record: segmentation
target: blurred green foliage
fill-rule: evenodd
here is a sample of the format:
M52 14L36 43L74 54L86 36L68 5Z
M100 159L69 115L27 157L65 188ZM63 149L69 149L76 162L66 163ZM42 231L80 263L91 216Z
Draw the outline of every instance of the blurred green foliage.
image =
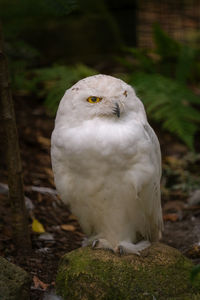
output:
M97 74L94 70L84 65L80 64L79 65L72 67L67 66L55 65L51 67L46 68L42 68L34 71L34 78L31 82L31 86L30 87L33 93L39 91L37 95L45 100L44 102L47 107L51 113L55 114L57 110L58 105L66 90L82 78ZM38 89L39 86L43 88Z
M82 64L79 64L73 67L61 65L54 65L50 67L29 70L29 71L26 70L24 65L20 63L20 68L18 68L18 71L14 72L13 81L13 89L22 95L30 94L36 95L38 99L45 99L44 103L48 109L51 114L55 115L58 105L66 90L82 78L97 74L96 71ZM17 68L17 64L15 67Z
M160 74L154 73L156 74L140 73L138 72L130 76L130 82L135 88L137 93L141 98L145 104L148 116L154 120L160 122L163 128L178 136L182 141L192 149L193 147L194 136L197 131L200 120L200 112L192 104L200 104L200 99L188 88L182 83L166 77Z
M146 107L147 113L150 118L161 124L163 128L180 138L191 150L194 150L194 138L199 128L200 117L200 113L198 109L200 104L200 97L195 94L186 84L195 84L200 74L198 71L199 64L197 61L199 54L199 48L190 48L177 42L171 38L157 25L154 28L154 38L156 46L155 51L135 48L126 49L131 56L131 60L119 58L120 62L126 67L127 72L125 76L127 82L133 86ZM74 66L55 65L49 67L26 71L26 64L20 63L11 64L14 68L13 72L14 76L13 79L14 87L22 92L27 90L44 99L46 105L52 113L56 112L58 104L66 89L82 78L96 74L96 71L81 64ZM24 49L28 49L29 56L33 58L37 57L37 52L30 48L22 47Z
M2 21L9 19L9 21L16 22L18 26L20 17L21 19L21 24L24 28L24 18L36 17L40 16L44 18L45 16L52 17L50 18L57 16L62 17L60 16L65 16L78 9L79 5L78 0L44 0L40 1L28 0L30 1L24 0L17 1L15 0L1 0L0 5L0 10L1 8L0 15ZM21 27L17 26L14 30L21 30ZM12 29L14 29L12 25L11 23Z
M66 89L82 78L92 75L98 72L79 62L83 61L85 56L92 58L96 50L96 64L106 64L99 60L99 51L107 53L111 44L120 47L123 43L116 21L111 12L108 8L105 1L101 0L97 6L90 0L83 2L79 0L43 0L38 2L22 0L20 2L13 0L0 0L0 17L5 25L6 45L6 50L9 57L12 77L13 89L22 95L31 93L44 101L50 111L55 114L58 104ZM153 28L154 49L125 48L125 55L121 55L118 59L118 65L123 66L123 75L119 75L134 87L138 95L144 103L149 118L160 123L164 129L175 135L187 145L190 149L194 151L194 139L199 127L200 114L199 110L200 102L200 97L194 94L190 87L197 85L200 79L200 48L198 44L187 45L176 41L163 31L159 25L155 24ZM74 49L81 55L75 58L76 63L70 66L66 64L67 59L73 52L74 39L73 28L80 32L78 39L78 46ZM109 37L114 36L112 41L105 36L100 37L96 31L103 22L108 27ZM94 42L88 44L88 49L82 43L88 39ZM92 35L89 29L85 30L86 24L94 28ZM69 31L62 32L66 25ZM85 33L84 38L80 27ZM64 48L60 53L57 49ZM50 60L52 66L48 67ZM105 48L99 45L107 45ZM93 32L97 41L95 42Z
M200 265L199 263L198 265L194 266L191 272L190 276L190 280L194 283L195 280L198 280L199 281Z
M187 86L192 85L196 85L200 78L200 48L193 48L187 45L181 44L170 37L161 29L159 25L155 25L153 29L155 48L154 50L131 48L125 49L129 54L129 59L125 58L119 58L119 60L127 69L129 73L128 81L135 89L138 95L144 103L149 117L157 122L161 123L162 127L178 137L192 150L194 150L194 138L199 128L200 120L200 114L199 110L200 102L200 98Z

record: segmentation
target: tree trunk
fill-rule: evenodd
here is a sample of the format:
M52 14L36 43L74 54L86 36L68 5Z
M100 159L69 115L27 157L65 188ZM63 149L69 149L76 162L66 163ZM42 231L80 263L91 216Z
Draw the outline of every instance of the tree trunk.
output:
M0 25L0 115L3 126L5 143L4 144L4 152L6 156L6 160L8 173L9 197L11 207L13 216L12 218L14 239L16 246L18 252L23 254L29 252L31 248L30 236L28 227L27 216L24 199L23 181L22 172L22 168L19 147L18 139L18 135L16 125L14 107L13 103L9 78L8 68L6 56L5 57L3 46L3 40L1 24Z

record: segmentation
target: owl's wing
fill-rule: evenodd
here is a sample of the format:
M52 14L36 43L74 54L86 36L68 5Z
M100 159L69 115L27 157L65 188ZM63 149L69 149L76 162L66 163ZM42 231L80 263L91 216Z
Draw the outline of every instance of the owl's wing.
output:
M144 230L144 234L152 241L158 240L161 236L161 232L163 228L163 222L161 204L160 186L161 170L161 155L159 142L156 135L150 125L147 122L144 126L145 134L146 138L148 138L150 145L150 151L151 161L153 162L155 169L155 174L151 178L148 183L144 185L138 195L140 202L143 207L145 214L146 225Z
M54 177L56 188L62 200L65 204L69 204L69 199L73 197L73 192L71 191L75 190L74 184L75 186L75 184L71 177L71 173L67 165L66 154L64 144L66 139L63 135L63 134L62 130L58 130L54 129L51 139L51 160Z
M147 122L144 126L144 130L146 135L150 141L151 142L154 154L154 161L157 167L159 172L159 176L161 177L161 171L162 173L161 166L161 156L160 145L157 137L154 131L148 123Z

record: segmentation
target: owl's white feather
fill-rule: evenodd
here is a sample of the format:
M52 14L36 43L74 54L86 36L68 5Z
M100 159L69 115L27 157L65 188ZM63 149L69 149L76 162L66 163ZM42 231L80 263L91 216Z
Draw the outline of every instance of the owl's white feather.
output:
M89 238L87 243L93 243L93 247L108 248L121 252L136 253L149 245L149 241L157 241L162 229L162 218L160 198L161 158L159 143L153 130L148 123L142 102L137 97L133 88L121 80L107 75L95 75L82 80L67 90L60 103L56 117L55 126L52 136L51 153L53 170L55 178L55 183L62 200L70 205L72 211L78 218L82 228ZM100 101L96 103L87 102L88 97L99 97ZM138 237L143 240L138 243Z

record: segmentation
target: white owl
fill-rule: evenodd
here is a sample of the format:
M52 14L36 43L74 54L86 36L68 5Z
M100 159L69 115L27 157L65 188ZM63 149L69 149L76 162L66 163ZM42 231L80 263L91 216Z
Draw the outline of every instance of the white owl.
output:
M138 99L132 87L121 80L110 76L100 74L83 79L66 91L60 103L57 114L51 142L51 157L56 186L62 200L70 205L71 211L77 216L83 231L89 236L85 244L97 248L110 249L121 254L126 253L137 253L149 246L151 241L157 241L161 234L162 226L162 217L160 195L161 157L159 143L153 130L148 123L142 102Z

